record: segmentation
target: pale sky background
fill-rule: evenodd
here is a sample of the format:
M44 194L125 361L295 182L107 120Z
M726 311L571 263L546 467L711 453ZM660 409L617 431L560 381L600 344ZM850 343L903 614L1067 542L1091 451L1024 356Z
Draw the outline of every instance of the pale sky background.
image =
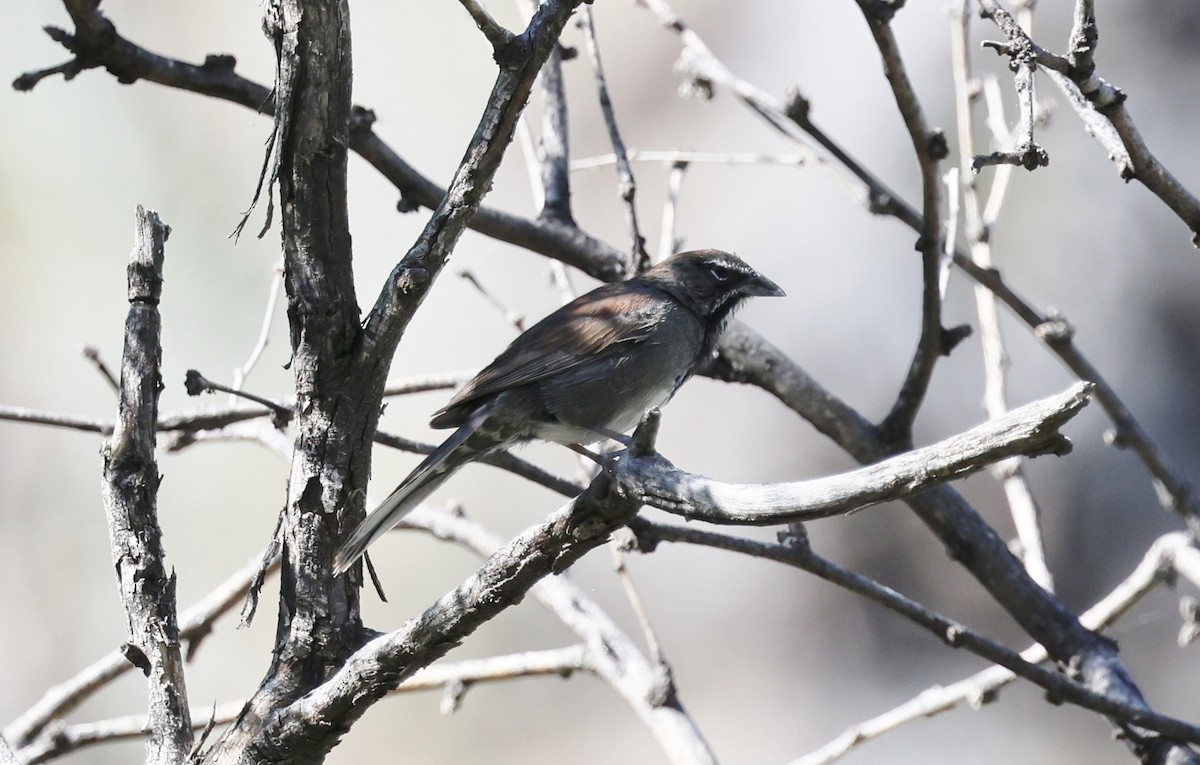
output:
M95 69L68 83L54 76L28 94L0 88L0 403L112 418L116 400L79 352L89 344L118 366L125 310L125 270L137 203L157 210L173 229L165 260L163 412L194 408L181 386L188 367L227 382L258 335L279 236L228 238L252 194L270 122L244 108L145 83L125 87ZM890 614L794 570L713 551L668 546L630 562L687 706L724 763L784 763L936 683L949 684L985 665ZM1169 463L1191 481L1200 473L1198 386L1200 259L1184 226L1138 184L1125 184L1046 80L1040 91L1058 105L1042 140L1051 166L1016 176L994 244L1005 278L1038 308L1059 308L1078 328L1078 341L1158 440ZM693 166L685 181L678 222L687 246L732 249L787 289L788 299L756 301L740 316L870 419L887 413L917 337L920 283L913 234L891 219L873 218L831 177L812 168ZM0 608L0 722L7 723L41 694L124 639L99 493L99 438L75 432L0 422ZM793 84L812 100L815 121L910 201L918 198L918 172L864 21L854 2L705 2L674 6L735 73L780 98ZM328 761L497 762L661 762L658 746L618 696L594 677L474 687L457 715L441 716L436 693L379 702ZM462 154L495 76L490 51L462 8L451 0L353 3L356 102L377 111L377 132L422 173L445 184ZM1107 424L1095 405L1067 429L1077 446L1070 458L1036 460L1029 471L1046 516L1049 560L1066 604L1084 609L1129 573L1153 537L1180 525L1158 506L1142 466L1100 440ZM207 444L161 457L160 517L184 608L266 544L285 494L286 465L257 445ZM624 138L630 148L782 153L792 149L725 92L709 103L677 98L677 39L630 2L597 2L598 33ZM1129 93L1129 108L1150 145L1188 187L1199 190L1200 10L1186 0L1154 3L1154 12L1101 0L1099 73ZM728 481L786 481L848 469L852 461L762 391L696 379L666 408L660 450L680 467ZM945 713L863 746L845 762L1132 762L1094 714L1046 705L1039 690L1017 684L984 710ZM809 526L818 550L1014 647L1028 641L905 507L891 505ZM156 52L199 63L207 53L235 54L239 73L266 84L274 73L257 2L113 2L103 5L123 35ZM392 377L482 367L513 337L513 329L475 290L447 269L400 347ZM1177 648L1177 595L1156 593L1114 630L1129 668L1157 710L1195 720L1196 649ZM350 206L360 304L367 308L429 214L397 214L398 193L359 157L350 159ZM474 570L472 557L427 539L394 535L374 549L392 603L364 595L369 626L397 627ZM244 632L221 620L187 677L194 710L251 693L266 669L275 620L274 587L268 585L256 624ZM954 135L946 3L912 1L897 17L897 35L931 123ZM451 264L468 268L514 310L537 319L557 304L545 259L468 232ZM515 534L558 506L555 495L487 467L468 467L438 494L502 534ZM977 335L940 364L917 431L924 444L982 421L982 375ZM0 29L0 70L7 79L65 59L40 27L70 24L59 2L8 3ZM530 598L477 632L450 660L568 644L573 637ZM1026 330L1007 319L1013 405L1061 391L1072 379ZM611 168L575 174L574 216L590 232L622 247L628 238ZM566 65L574 157L609 151L585 57ZM596 550L572 574L633 635L639 634L604 550ZM133 672L70 715L77 722L142 711L143 683ZM268 352L246 387L269 397L288 393L286 322L278 311ZM382 428L432 440L424 422L449 396L442 391L392 401ZM531 216L526 167L514 146L485 203ZM651 246L657 243L667 170L638 162L639 210ZM1001 493L986 475L961 488L1003 535L1013 534ZM1069 27L1070 3L1041 3L1036 38L1059 50ZM381 449L374 464L373 499L384 496L416 459ZM975 323L971 284L953 276L945 323ZM126 763L142 754L139 743L92 748L64 762ZM527 455L566 472L575 464L564 450L534 446ZM510 28L518 23L514 3L487 3ZM1008 76L991 53L977 56L977 68ZM564 41L583 49L580 32L570 25Z

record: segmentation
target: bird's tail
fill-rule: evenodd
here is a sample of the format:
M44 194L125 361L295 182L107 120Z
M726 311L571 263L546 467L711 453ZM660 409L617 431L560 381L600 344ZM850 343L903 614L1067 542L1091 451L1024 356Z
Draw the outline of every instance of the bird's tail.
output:
M335 575L341 575L360 558L371 544L398 523L414 508L431 494L465 464L505 445L490 434L478 431L488 414L485 406L473 415L410 473L388 497L355 528L336 553L333 566Z

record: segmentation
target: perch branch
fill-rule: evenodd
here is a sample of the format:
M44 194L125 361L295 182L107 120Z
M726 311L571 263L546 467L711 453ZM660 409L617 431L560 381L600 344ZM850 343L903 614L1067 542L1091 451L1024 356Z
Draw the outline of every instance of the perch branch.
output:
M1069 442L1057 431L1086 405L1091 387L1088 383L1077 383L1063 393L1033 403L936 444L902 454L847 473L792 483L740 485L726 484L677 470L660 456L617 460L614 470L619 485L627 495L647 504L690 519L723 524L774 525L840 515L877 503L899 498L971 473L1016 454L1062 454L1069 450Z

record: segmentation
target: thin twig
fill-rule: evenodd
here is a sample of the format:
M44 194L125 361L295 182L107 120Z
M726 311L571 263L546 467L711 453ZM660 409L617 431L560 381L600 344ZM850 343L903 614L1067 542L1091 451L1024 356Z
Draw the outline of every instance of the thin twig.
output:
M246 361L238 368L233 371L233 388L240 391L243 387L247 377L257 364L268 344L270 335L271 325L278 299L283 287L283 263L282 258L272 270L272 280L263 318L257 339ZM231 402L236 396L231 393Z
M583 30L597 85L599 102L610 140L613 147L619 182L619 193L626 206L628 224L630 228L632 240L631 251L631 273L640 273L650 266L650 258L645 247L645 239L640 233L635 202L636 184L629 162L626 149L618 127L604 72L594 26L591 5L584 5L579 22Z
M525 652L486 658L436 664L421 670L390 693L399 694L440 689L452 694L456 705L472 685L533 677L555 676L566 678L579 671L592 671L587 649L582 644L562 648ZM22 749L20 754L27 765L48 761L89 746L144 737L148 732L146 715L132 715L87 723L65 725ZM236 719L245 706L246 700L242 699L224 703L192 716L191 725L193 730L203 730L211 726L225 725Z
M1002 687L1012 682L1017 677L1012 671L1000 666L994 666L946 686L939 685L928 688L913 698L884 713L852 726L830 742L794 761L789 765L827 765L840 759L858 746L897 729L906 724L931 717L966 702L976 708L994 700ZM1189 553L1197 553L1188 535L1176 532L1161 537L1152 545L1134 571L1105 597L1080 616L1080 621L1091 630L1102 630L1110 626L1156 587L1168 582L1179 560ZM1031 663L1042 663L1048 658L1044 647L1035 644L1023 650L1020 657Z
M512 325L519 332L523 332L525 328L525 317L509 307L480 281L474 272L464 267L457 267L454 272L469 283L490 303L505 316L506 321Z
M561 495L569 497L579 494L584 487L559 477L507 452L501 451L486 455L477 461L507 471L550 489ZM417 441L377 430L374 442L406 452L428 455L435 450L436 445Z
M872 0L857 0L883 60L883 68L910 139L921 174L923 223L916 246L922 254L922 276L921 327L916 349L901 388L891 409L880 425L882 437L897 449L910 448L912 441L912 428L930 383L937 360L950 352L952 344L941 325L941 297L938 285L939 262L942 254L942 237L941 188L937 165L947 152L944 136L928 127L923 110L908 76L891 24L891 14Z
M997 270L979 268L965 251L955 248L954 263L972 279L990 290L1080 379L1096 384L1096 398L1116 427L1116 443L1133 449L1150 473L1161 504L1168 509L1181 514L1195 530L1200 530L1200 501L1189 485L1166 465L1156 444L1105 378L1073 342L1073 330L1062 317L1038 311L1006 284ZM819 158L821 166L842 182L858 191L871 212L894 217L916 232L924 231L928 225L922 214L847 153L812 122L807 102L793 95L792 108L785 108L768 98L749 99L743 94L759 92L728 74L728 70L719 63L705 70L713 75L708 81L729 87L744 103L775 129L807 148L810 135L837 163ZM668 30L676 32L693 53L693 59L711 52L685 24L658 0L637 0L638 4L649 6ZM1117 136L1111 124L1090 105L1070 79L1053 71L1046 72L1070 96L1074 88L1073 105L1085 116L1089 110L1095 119L1085 121L1096 136L1102 138L1105 129ZM1104 141L1114 159L1127 153L1118 136L1114 142Z
M475 0L459 0L475 22L477 26L491 44L494 50L498 52L510 43L514 36L512 32L502 26Z
M1049 156L1034 139L1034 130L1036 122L1036 100L1034 72L1037 68L1037 54L1026 37L1027 44L1012 52L1012 65L1014 73L1014 84L1018 99L1018 123L1014 132L1013 149L995 151L987 155L975 155L972 150L971 170L977 172L985 166L1002 164L1006 165L1021 166L1030 171L1049 165ZM965 20L954 24L956 31L959 26L964 27L961 39L956 35L956 56L966 57ZM965 3L956 4L955 14L957 19L964 19L966 12ZM1032 11L1027 5L1022 12L1027 19L1032 19ZM958 45L962 46L961 54L957 49Z
M792 167L804 166L807 157L797 154L770 154L705 152L668 150L645 150L627 149L625 157L629 162L646 162L673 165L681 162L701 164L785 166ZM571 162L571 171L582 171L598 169L618 164L619 160L617 154L604 154L595 156L576 159Z
M115 392L119 392L120 388L119 382L116 377L108 367L103 360L98 349L91 346L85 346L82 351L83 356L92 364L113 390Z
M659 639L649 618L649 614L628 569L628 557L623 547L615 539L610 541L610 549L613 555L614 567L632 609L642 630L651 659L666 673L670 676L670 667L666 659Z
M225 392L236 398L242 398L269 408L272 411L276 426L281 428L291 421L295 413L292 407L274 402L269 399L206 379L198 370L190 369L186 371L185 388L189 396L197 396L207 392Z
M424 392L456 388L469 380L475 374L471 370L451 373L439 373L401 378L387 384L383 394L385 398Z
M1056 698L1125 722L1159 732L1178 740L1200 743L1200 726L1150 711L1144 707L1113 696L1097 693L1060 673L1040 667L1011 650L942 615L928 609L891 588L843 568L816 554L804 539L788 537L781 545L696 529L655 523L637 517L630 525L640 541L652 550L655 544L663 541L696 544L749 555L781 563L803 570L879 604L921 626L951 647L960 648L1003 667L1051 693Z
M994 76L989 74L982 80L982 90L986 106L986 124L996 146L1005 146L1011 144L1012 136L1007 124L999 80ZM997 222L1006 197L1015 166L1006 164L998 166L993 174L987 202L980 216L981 223L985 228L983 232L974 233L968 232L970 236L977 238L984 235L990 227Z
M962 193L970 251L975 263L982 269L994 268L990 243L992 222L985 222L980 207L978 179L971 176L967 166L975 152L970 63L967 43L969 27L968 0L956 0L952 25L952 58L960 155L963 182L961 188L951 191L955 195ZM1040 511L1025 477L1021 457L1014 457L997 465L994 470L1004 489L1021 546L1021 557L1033 580L1049 591L1053 591L1053 579L1047 564L1041 530ZM974 291L980 329L985 378L984 410L991 419L1007 414L1006 373L1008 365L995 294L976 283ZM988 205L999 209L1008 178L1007 173L993 183Z
M278 408L290 409L295 404L290 400L271 400L269 410L236 405L186 412L163 414L156 427L161 432L195 432L217 429L252 419L269 416ZM0 420L45 425L108 435L112 433L114 420L77 416L22 407L0 405ZM474 372L461 372L421 375L398 379L385 387L384 396L388 397L455 388L470 379Z
M668 176L668 186L662 218L659 248L659 258L663 259L679 251L683 245L683 238L677 234L677 223L679 200L681 194L683 182L688 165L687 161L681 160L673 163Z
M1064 93L1090 131L1105 147L1123 179L1137 179L1164 202L1193 232L1193 243L1200 247L1200 201L1152 154L1125 107L1126 96L1121 90L1095 75L1093 57L1097 42L1095 18L1091 2L1077 2L1069 58L1054 55L1037 46L997 0L978 0L982 15L996 23L1007 39L1007 43L989 43L985 45L1011 58L1033 50L1038 64L1048 70L1047 75Z

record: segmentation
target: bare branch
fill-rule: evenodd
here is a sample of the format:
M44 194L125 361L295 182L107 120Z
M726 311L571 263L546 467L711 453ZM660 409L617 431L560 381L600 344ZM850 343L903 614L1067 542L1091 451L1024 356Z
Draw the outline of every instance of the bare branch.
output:
M625 159L630 162L640 161L673 165L681 163L740 165L772 165L797 167L805 164L806 157L799 154L769 154L705 152L669 150L626 150ZM593 157L576 159L571 162L571 170L576 171L590 170L615 165L620 161L617 154L606 154Z
M452 663L437 664L419 671L392 692L396 694L431 690L456 688L458 701L471 685L530 677L547 676L569 677L576 671L592 671L585 646L576 645L563 648L534 651ZM92 745L142 737L150 732L146 715L133 715L88 723L61 726L20 751L26 765L44 762ZM225 703L192 716L191 724L192 730L203 730L211 726L226 725L235 720L245 705L245 699Z
M455 273L470 284L490 303L502 313L507 321L519 332L523 332L525 328L525 320L524 316L512 309L501 300L480 281L473 271L460 267L454 269Z
M1014 72L1014 83L1018 99L1019 115L1014 149L993 152L987 155L975 155L971 164L972 170L977 171L988 165L1004 164L1021 166L1030 171L1049 164L1049 156L1034 139L1035 113L1035 88L1034 73L1037 67L1038 56L1028 38L1024 37L1022 43L1013 42L1007 52L1011 59L1011 66ZM1011 17L1006 16L1007 22L1016 23Z
M257 364L266 348L269 341L271 325L278 299L283 287L283 261L281 260L273 269L270 289L260 330L254 346L246 361L233 372L233 388L238 391L243 388L246 378Z
M85 346L81 352L87 360L91 362L98 372L115 392L119 393L120 389L120 385L118 380L107 366L100 355L99 350L91 346Z
M488 189L513 134L538 72L557 44L558 37L579 0L560 0L540 5L520 39L525 43L502 59L500 72L479 127L449 188L417 241L393 271L365 322L361 356L369 366L380 359L389 360L403 333Z
M491 44L498 55L511 42L514 36L511 32L498 23L476 0L460 0L460 2L471 16L480 30Z
M1095 68L1094 55L1098 40L1098 32L1096 24L1094 4L1093 0L1076 0L1073 15L1073 23L1069 38L1067 58L1073 71L1082 77L1092 77Z
M991 223L984 220L978 189L978 179L972 176L967 166L975 152L972 86L968 45L969 15L967 11L968 0L956 0L952 25L952 54L962 182L961 187L971 257L980 268L989 269L993 267L990 230ZM1047 590L1053 591L1053 579L1046 562L1041 532L1040 511L1025 478L1021 458L1014 457L997 465L994 471L1003 486L1021 545L1021 557L1032 578ZM985 382L984 409L990 418L1002 417L1007 411L1006 374L1008 365L995 294L977 283L974 289L984 363ZM998 212L1011 173L1001 173L995 178L987 204ZM957 195L961 189L954 189L951 194Z
M1012 671L1001 666L993 666L955 683L930 687L912 699L880 715L856 724L825 745L794 761L790 765L826 765L840 759L856 747L892 731L908 723L923 719L954 708L965 701L975 708L993 701L1001 688L1017 677ZM1184 558L1190 555L1200 555L1187 535L1177 532L1161 536L1151 547L1134 571L1103 599L1080 616L1081 622L1091 629L1099 630L1110 626L1157 586L1169 580L1172 571L1177 569ZM1020 657L1031 663L1042 663L1048 658L1044 647L1034 644L1023 651Z
M1080 668L1079 679L1092 689L1121 702L1151 710L1118 655L1114 644L1085 629L1062 602L1035 583L999 536L951 486L940 486L904 499L945 546L949 557L963 564L1013 618L1058 661ZM878 438L875 428L853 409L827 391L774 346L735 324L721 340L722 354L709 372L722 379L759 385L802 416L864 464L889 457L891 451ZM1126 729L1121 732L1142 747L1187 754L1169 741Z
M668 676L643 656L634 643L603 610L586 590L574 583L570 577L555 576L541 579L529 593L554 614L589 647L588 661L592 670L623 698L654 735L672 763L680 765L704 765L717 762L714 754L674 691ZM491 557L505 545L505 540L489 533L465 517L420 507L401 524L422 529L439 538L453 541L469 548L481 557Z
M164 245L170 230L154 212L137 207L136 240L128 271L129 314L127 319L121 377L120 414L112 438L104 445L104 495L114 566L129 627L129 641L122 649L126 658L147 676L151 737L148 747L148 763L182 763L193 745L176 618L174 574L167 575L155 500L160 476L154 454L158 395L161 388L161 319L157 308L161 294Z
M1200 743L1200 726L1147 710L1144 706L1092 690L1060 673L1040 667L1007 648L877 582L836 565L813 552L805 539L789 537L781 545L716 533L653 523L639 518L630 524L640 540L645 540L650 550L659 541L683 542L708 546L774 561L801 569L877 603L921 626L953 648L961 648L1007 669L1051 693L1056 698L1119 720L1167 735L1177 740Z
M892 408L879 427L883 437L898 449L909 448L912 443L912 427L931 380L934 367L939 357L948 354L952 345L941 326L941 299L938 274L942 249L942 220L939 175L936 164L948 154L945 140L940 131L931 131L927 125L923 110L907 75L899 48L891 27L891 14L883 11L881 5L870 0L857 0L882 56L884 70L910 138L921 174L923 223L916 246L922 252L922 302L920 335L910 367Z
M314 727L336 720L341 727L352 724L377 700L421 667L431 663L485 622L521 598L534 584L551 573L562 571L589 550L604 542L612 530L636 513L637 503L615 497L607 477L601 475L588 490L540 524L522 533L489 558L477 572L418 617L407 622L401 629L374 638L352 654L326 681L284 709L277 710L266 723L262 736L251 750L250 756L265 756L268 745L272 751L287 751L299 737L309 736Z
M584 5L579 22L583 29L597 84L599 102L613 149L618 174L620 195L626 206L628 220L632 238L631 257L632 273L639 273L650 266L650 258L645 248L645 240L640 232L635 204L636 184L629 163L625 146L620 134L608 89L595 32L591 6Z
M651 658L662 669L667 683L673 683L670 669L657 634L650 620L649 614L629 570L626 552L623 546L614 539L610 541L615 570L624 590L628 601L639 623Z
M997 52L1010 57L1022 55L1023 51L1035 50L1038 65L1051 69L1050 78L1058 85L1089 128L1108 150L1123 180L1137 179L1164 202L1192 231L1194 244L1200 247L1200 202L1150 151L1125 107L1125 94L1095 75L1093 55L1098 39L1092 2L1081 0L1075 5L1075 20L1072 32L1070 60L1041 51L997 0L979 0L982 15L996 23L1008 40L1008 44L990 44ZM1093 129L1099 121L1107 123L1101 130Z
M954 263L978 283L990 290L1054 352L1079 379L1095 383L1097 400L1117 426L1117 442L1132 448L1149 470L1163 506L1181 514L1200 529L1200 504L1189 486L1165 464L1158 449L1113 388L1072 341L1073 331L1057 317L1036 310L1005 283L997 270L978 267L967 253L955 248ZM893 216L918 233L930 227L925 217L812 124L808 103L796 95L786 110L747 84L733 78L719 62L704 69L710 82L725 85L768 123L803 146L810 147L807 136L812 136L840 165L826 160L814 152L811 158L841 181L858 187L872 212ZM818 416L814 424L845 448L858 438L850 432L861 429L844 425L861 418L836 405L831 410L820 411L833 402L823 390L819 406L802 406L796 409L807 419ZM641 0L640 4L649 6L668 29L677 33L694 54L693 60L707 61L712 52L659 0ZM758 384L778 394L781 384L770 378L780 373L777 367L756 382L741 374L723 378ZM743 334L737 343L722 343L722 348L762 348L761 339L742 344ZM741 349L734 354L741 364L746 359ZM801 384L805 390L812 388L810 379ZM801 374L788 373L793 380L801 380ZM1098 112L1080 96L1087 109ZM1101 118L1102 126L1112 126Z
M538 79L543 102L543 122L540 153L543 203L539 217L552 220L566 226L575 227L571 206L571 197L569 163L569 130L568 109L562 71L562 54L559 46L555 44L550 51Z
M639 501L687 518L725 524L774 525L838 515L884 501L900 498L970 473L1014 454L1064 453L1070 445L1057 430L1082 409L1088 399L1091 385L1079 382L1065 392L1019 408L1009 414L934 445L918 449L848 473L791 483L734 485L725 484L677 470L660 456L619 459L612 470L625 493Z
M49 689L37 703L7 726L3 732L4 737L22 749L49 724L72 710L109 682L130 670L132 666L120 650L114 649L70 679ZM259 567L260 556L255 556L242 568L230 576L210 593L183 612L179 618L179 641L188 643L187 658L191 658L204 638L210 634L216 620L240 603ZM278 557L269 570L278 570Z
M687 161L681 160L673 163L668 177L668 188L663 210L659 248L659 258L665 258L679 251L683 244L683 238L677 234L677 219L679 200L681 194L683 182L688 165Z
M112 420L69 415L32 409L24 407L6 406L0 406L0 420L52 426L103 434L108 435L112 433L114 425Z
M197 396L207 392L228 392L232 397L245 399L261 405L271 410L276 426L281 428L287 425L294 415L294 408L276 403L270 400L245 391L208 380L198 370L190 369L186 371L185 382L185 388L189 396Z
M481 458L479 462L507 471L539 484L567 497L578 495L585 488L553 474L508 452L501 451L489 454ZM427 455L433 452L437 445L417 441L388 433L376 431L375 442L402 451Z

